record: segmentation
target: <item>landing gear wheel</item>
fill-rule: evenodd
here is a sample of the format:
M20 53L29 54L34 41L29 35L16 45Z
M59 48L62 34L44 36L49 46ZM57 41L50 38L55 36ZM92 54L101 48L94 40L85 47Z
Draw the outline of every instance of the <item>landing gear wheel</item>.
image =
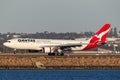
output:
M50 51L48 54L50 56L64 56L64 51L59 48L55 48L54 51ZM51 48L49 49L51 50Z
M64 53L61 53L60 56L64 56Z
M55 53L48 53L49 56L55 56Z
M64 56L64 53L48 53L48 56Z

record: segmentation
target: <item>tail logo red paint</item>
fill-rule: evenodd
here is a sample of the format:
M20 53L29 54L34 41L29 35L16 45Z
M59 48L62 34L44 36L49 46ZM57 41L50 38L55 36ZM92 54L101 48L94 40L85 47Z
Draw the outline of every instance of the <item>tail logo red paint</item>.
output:
M89 43L83 50L96 47L100 45L99 44L100 42L102 46L105 42L106 40L106 38L108 35L108 33L110 29L110 24L106 24L92 37L89 41Z

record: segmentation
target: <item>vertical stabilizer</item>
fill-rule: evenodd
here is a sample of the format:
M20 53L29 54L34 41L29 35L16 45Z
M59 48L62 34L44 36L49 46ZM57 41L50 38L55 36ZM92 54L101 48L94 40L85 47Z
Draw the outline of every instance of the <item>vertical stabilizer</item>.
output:
M106 41L106 39L108 35L108 33L110 29L110 24L105 24L93 37L89 39L89 43L84 49L84 50L87 49L96 47L100 45L103 45Z

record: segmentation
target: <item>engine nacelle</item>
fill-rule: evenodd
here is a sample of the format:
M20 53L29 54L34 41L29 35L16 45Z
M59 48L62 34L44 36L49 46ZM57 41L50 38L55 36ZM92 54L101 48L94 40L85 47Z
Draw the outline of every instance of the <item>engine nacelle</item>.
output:
M28 50L28 52L32 53L43 52L43 48L38 48L40 49L32 50Z
M27 50L31 53L38 52L48 53L53 51L51 50L54 49L49 47L45 47L43 48L42 48L38 50Z
M50 47L44 47L43 50L43 52L47 53L51 52Z

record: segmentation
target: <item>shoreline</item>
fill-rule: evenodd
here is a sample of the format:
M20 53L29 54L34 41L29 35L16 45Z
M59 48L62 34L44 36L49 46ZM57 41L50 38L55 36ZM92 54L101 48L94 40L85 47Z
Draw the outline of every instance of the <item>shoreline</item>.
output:
M19 67L11 66L7 67L9 66L2 66L1 68L0 66L0 70L120 70L120 66L76 66L78 67L74 66L66 66L68 67L62 66L53 66L55 67L51 66L43 67L39 68L31 66L19 66L21 67L17 66Z

